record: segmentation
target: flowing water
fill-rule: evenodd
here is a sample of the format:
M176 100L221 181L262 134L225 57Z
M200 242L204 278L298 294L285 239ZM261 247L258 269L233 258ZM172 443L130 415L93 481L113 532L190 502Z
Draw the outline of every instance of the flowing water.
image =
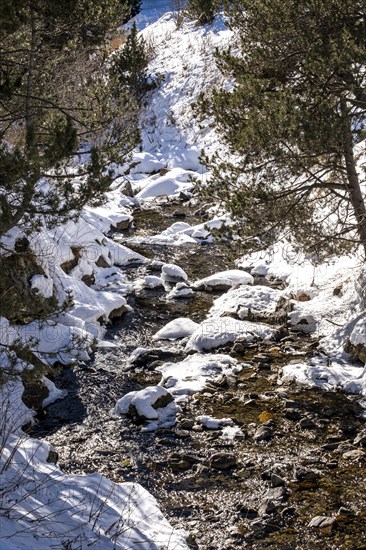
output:
M127 392L158 383L161 375L154 370L163 360L175 361L186 357L181 343L152 345L151 336L169 321L182 316L198 321L204 318L215 295L198 291L193 299L167 302L164 291L146 290L129 298L134 310L108 328L107 339L118 344L117 348L98 349L92 362L63 369L56 381L58 386L68 389L69 393L65 399L48 407L36 429L36 434L50 441L59 455L59 464L64 471L75 473L99 472L118 482L136 480L151 492L172 524L189 531L191 548L223 550L238 548L302 548L357 549L366 548L366 476L365 457L362 453L362 435L365 425L356 399L337 393L278 386L277 373L284 363L317 353L317 341L308 336L290 334L280 342L225 349L246 364L237 378L223 377L193 397L184 405L176 427L143 434L131 420L113 418L110 413L116 401ZM168 247L140 245L138 251L155 260L168 261L180 265L193 280L232 266L231 252L223 246ZM172 217L175 206L169 206L136 213L136 235L158 233L176 221ZM245 437L233 440L222 439L220 430L206 430L196 425L194 419L198 414L209 414L217 418L231 417L242 430ZM134 349L141 346L155 348L143 364L129 365L126 359ZM154 273L154 264L135 267L126 271L131 280L148 273ZM202 221L180 204L189 224ZM317 527L310 527L309 522L318 515L330 519Z

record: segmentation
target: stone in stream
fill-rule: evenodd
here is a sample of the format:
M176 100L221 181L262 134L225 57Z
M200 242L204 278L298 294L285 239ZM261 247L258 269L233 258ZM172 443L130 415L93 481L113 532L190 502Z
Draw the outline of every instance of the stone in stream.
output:
M235 455L231 453L220 452L215 454L211 456L210 460L210 464L211 468L219 469L220 470L224 470L232 468L237 465L237 461Z
M312 420L310 418L306 418L306 417L300 420L298 424L299 428L304 430L311 429L316 429L317 427L316 423Z
M330 528L330 530L335 523L336 523L336 518L334 517L320 516L315 516L309 523L309 527L322 529L326 528Z
M255 442L269 441L273 438L273 433L271 429L267 426L263 426L265 425L259 427L256 431L253 436L253 438Z
M342 457L347 460L359 460L365 457L365 453L363 450L359 449L355 449L346 452L342 454Z
M360 432L355 438L353 442L354 445L359 446L366 448L366 433L364 432Z
M178 266L174 264L164 264L162 268L161 278L167 282L175 283L180 282L184 282L188 280L188 276L184 270Z

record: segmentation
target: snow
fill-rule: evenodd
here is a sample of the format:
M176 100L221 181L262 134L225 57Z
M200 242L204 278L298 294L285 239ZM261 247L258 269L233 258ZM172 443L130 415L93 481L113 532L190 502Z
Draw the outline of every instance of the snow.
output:
M42 378L42 382L44 383L47 388L49 392L49 394L47 398L43 400L42 407L46 407L52 403L59 399L63 399L67 394L67 390L60 389L56 387L54 383L46 377L44 375Z
M227 216L221 216L219 217L215 217L206 222L192 226L185 222L177 222L173 224L168 228L157 234L147 237L133 237L128 241L132 244L147 243L163 245L178 246L184 246L188 244L194 244L210 243L214 242L214 238L212 234L212 229L220 229L225 222L226 224L228 220Z
M261 315L269 315L275 312L278 302L283 293L275 289L265 286L246 286L245 285L232 289L215 300L210 312L210 316L220 316L236 314L241 319L247 318L250 314Z
M167 282L177 282L186 281L188 280L188 276L183 269L178 266L174 264L164 264L162 268L162 273L161 275L163 280Z
M315 364L297 363L284 366L281 378L279 383L285 383L293 380L299 384L311 387L318 387L324 390L329 391L337 389L349 393L359 394L366 397L366 366L352 365L334 361L330 366L323 364Z
M187 337L192 335L199 328L199 324L195 322L188 318L177 318L168 323L153 336L153 340L174 340Z
M195 332L191 336L186 346L186 351L197 351L201 352L217 348L226 344L234 342L239 339L246 342L253 342L259 340L270 340L275 338L276 330L268 325L246 321L237 320L230 317L210 317L202 322Z
M232 441L237 438L245 438L245 433L237 426L225 426L222 431L221 438L228 441Z
M230 418L222 418L220 419L214 418L208 415L198 415L195 420L200 424L208 429L216 430L220 428L221 427L228 426L232 426L234 421Z
M237 361L228 355L220 354L203 354L196 353L177 363L166 363L156 369L163 374L161 384L170 391L177 401L186 399L187 396L201 391L205 388L206 383L211 380L215 380L223 374L231 375L240 372L241 367Z
M99 474L81 476L65 475L55 466L46 461L50 448L48 444L24 437L20 439L15 436L10 436L6 450L2 452L0 476L2 489L1 502L2 516L0 538L1 549L12 550L36 548L42 550L65 547L80 548L86 546L107 550L119 549L123 550L139 548L146 550L157 548L188 549L185 539L186 535L183 531L173 530L160 511L155 500L143 487L135 483L114 483ZM18 477L21 470L23 477Z
M160 287L164 287L164 281L162 278L155 276L146 276L143 281L142 286L145 288L154 289Z
M148 423L144 426L143 431L153 431L159 428L167 428L173 426L176 421L177 406L170 392L160 386L150 386L138 391L130 392L117 401L115 408L111 413L115 415L126 415L130 413L131 407L135 408L138 416L143 419ZM171 401L164 406L156 407L157 402L163 398Z
M53 294L53 281L49 278L42 275L33 275L30 280L30 284L31 288L35 290L45 298L50 298Z
M171 197L183 192L191 191L193 187L192 177L192 173L186 170L179 168L174 168L165 175L162 176L158 175L153 175L146 179L143 189L134 196L139 201L156 198L162 196L169 196Z
M193 288L198 289L211 289L217 287L223 287L227 288L230 287L234 287L243 284L253 284L254 280L252 276L248 273L244 271L235 269L234 270L230 270L219 272L197 281L193 284Z
M167 295L167 299L173 299L171 300L185 298L194 296L194 291L186 284L182 282L183 283L177 283L177 284Z

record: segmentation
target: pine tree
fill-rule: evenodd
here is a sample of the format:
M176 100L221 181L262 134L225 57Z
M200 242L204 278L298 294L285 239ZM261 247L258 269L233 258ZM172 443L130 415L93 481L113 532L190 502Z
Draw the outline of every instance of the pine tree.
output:
M119 22L126 16L127 10L119 0L57 0L17 0L3 0L0 7L1 28L0 39L0 236L19 223L30 231L43 222L55 223L76 215L87 202L98 200L113 180L113 173L110 167L111 162L124 162L138 138L135 111L131 98L125 93L116 94L116 81L105 78L109 42Z
M215 173L206 193L224 203L237 221L243 243L263 248L285 234L291 235L302 248L317 256L346 249L358 242L366 252L366 214L362 175L356 160L365 142L364 122L366 113L366 0L273 0L267 3L260 0L234 0L228 9L229 20L240 47L240 53L234 56L229 50L218 55L218 63L223 73L235 79L234 91L215 90L211 97L202 100L203 111L212 115L236 160L232 164L218 157L205 160Z
M140 104L143 97L149 88L148 83L148 76L147 72L148 60L145 41L142 36L139 38L136 23L134 23L128 36L126 42L113 60L111 72L117 79L121 90L127 89L137 100Z
M187 10L188 14L192 19L196 19L199 23L203 25L212 23L219 8L220 2L217 0L188 0L188 5Z

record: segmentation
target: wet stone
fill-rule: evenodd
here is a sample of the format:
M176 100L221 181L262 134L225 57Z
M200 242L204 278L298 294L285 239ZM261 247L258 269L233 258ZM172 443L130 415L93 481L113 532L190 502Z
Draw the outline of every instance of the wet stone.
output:
M342 454L342 457L347 460L359 460L365 457L365 453L363 450L359 449L355 449L355 450L348 451Z
M359 446L365 448L366 448L366 433L361 433L357 435L353 442L353 443L355 446Z
M269 441L273 438L273 433L271 429L267 426L263 426L265 425L259 427L256 431L253 436L253 438L255 442Z
M217 453L211 456L210 461L210 466L215 469L224 470L232 468L236 466L237 462L235 455L231 453L227 453L221 452L223 453Z
M308 418L303 418L299 421L298 425L300 429L307 430L313 430L317 428L317 424L312 420Z
M285 480L276 474L272 473L270 479L270 480L272 487L280 487L285 485Z
M335 523L337 518L333 517L321 516L315 516L309 523L309 527L316 528L320 528L320 529L332 527Z

